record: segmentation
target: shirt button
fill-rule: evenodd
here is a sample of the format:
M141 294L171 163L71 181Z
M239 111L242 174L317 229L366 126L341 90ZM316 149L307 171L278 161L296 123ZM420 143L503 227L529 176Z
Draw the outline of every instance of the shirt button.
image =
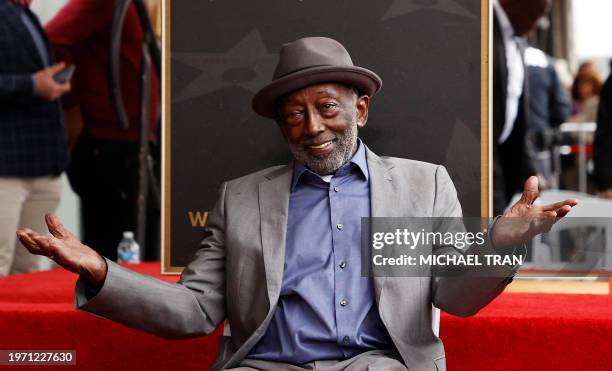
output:
M340 190L341 189L337 186L336 186L332 189L336 192L339 192Z
M349 344L350 340L351 339L347 336L344 336L343 339L343 343L345 344Z
M348 304L347 300L343 299L340 301L340 305L344 307L345 306Z
M343 269L345 268L347 264L346 263L345 261L342 261L339 265L340 268Z
M343 229L343 225L341 224L337 224L337 228L338 230L342 230Z

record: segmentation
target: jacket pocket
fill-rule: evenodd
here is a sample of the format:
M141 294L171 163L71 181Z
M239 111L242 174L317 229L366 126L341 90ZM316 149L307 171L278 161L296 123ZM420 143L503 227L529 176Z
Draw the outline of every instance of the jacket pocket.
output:
M446 371L446 367L445 356L441 356L443 357L436 358L434 361L435 366L437 371Z

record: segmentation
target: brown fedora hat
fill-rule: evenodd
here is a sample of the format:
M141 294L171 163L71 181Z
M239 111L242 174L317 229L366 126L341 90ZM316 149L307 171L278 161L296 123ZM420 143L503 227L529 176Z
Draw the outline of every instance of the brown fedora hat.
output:
M345 83L354 87L362 94L372 96L382 88L382 80L376 73L364 68L354 66L349 54L342 44L335 40L324 37L305 37L281 46L279 60L274 73L272 82L260 90L254 97L252 101L252 106L255 112L265 117L276 119L275 103L281 97L287 94L310 85L329 82Z

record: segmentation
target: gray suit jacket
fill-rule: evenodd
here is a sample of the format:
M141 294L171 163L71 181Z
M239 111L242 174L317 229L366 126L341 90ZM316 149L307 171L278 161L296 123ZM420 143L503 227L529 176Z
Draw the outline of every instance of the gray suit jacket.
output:
M184 270L178 284L168 283L130 271L109 261L106 281L96 296L87 301L85 294L85 282L77 282L75 302L77 307L131 327L167 338L186 338L209 334L227 318L231 327L231 337L220 338L219 353L213 369L224 369L236 366L265 332L278 302L283 273L285 242L292 164L267 169L222 184L217 204L210 213L207 228L212 234L204 240L194 259ZM431 330L431 304L449 313L461 316L472 315L498 295L512 278L514 270L508 267L500 267L504 272L490 275L501 278L374 277L375 296L381 318L409 370L445 370L444 346ZM402 217L454 217L463 215L454 186L444 167L411 160L379 157L368 150L367 155L371 186L371 216ZM487 253L495 254L494 250L487 246Z

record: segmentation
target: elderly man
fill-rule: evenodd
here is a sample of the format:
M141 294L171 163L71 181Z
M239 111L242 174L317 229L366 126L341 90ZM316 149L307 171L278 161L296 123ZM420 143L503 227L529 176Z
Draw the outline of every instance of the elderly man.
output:
M138 329L169 338L192 337L211 333L226 317L231 325L231 337L221 337L219 355L213 369L268 370L424 370L445 369L444 348L431 327L431 304L462 317L476 312L502 291L515 272L515 267L500 266L501 274L480 279L456 277L361 277L360 218L372 216L461 216L461 210L452 181L442 166L395 158L380 158L358 139L357 131L366 125L371 98L381 87L381 79L372 71L354 66L347 51L336 40L311 36L283 45L273 81L253 98L253 110L276 121L296 160L292 164L270 168L224 183L207 225L210 236L204 239L195 259L186 267L178 284L170 284L139 275L99 256L62 227L53 214L46 217L52 237L44 237L26 229L18 231L19 238L31 252L50 256L65 268L81 275L76 290L77 307ZM495 224L492 243L482 249L494 255L498 247L516 244L549 227L556 218L566 215L575 203L575 199L541 207L532 205L537 195L537 178L530 178L522 199ZM511 216L521 216L538 220L520 228L504 228Z

